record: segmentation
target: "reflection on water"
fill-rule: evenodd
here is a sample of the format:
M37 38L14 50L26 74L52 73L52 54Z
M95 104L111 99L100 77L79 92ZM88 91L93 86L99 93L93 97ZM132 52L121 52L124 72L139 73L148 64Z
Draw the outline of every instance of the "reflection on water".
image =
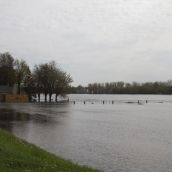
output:
M172 124L172 112L171 103L162 103L164 104L150 103L141 105L133 104L108 104L104 105L98 104L85 104L80 103L76 104L53 105L43 104L0 104L0 127L4 128L18 136L28 141L38 145L47 150L68 159L81 164L91 166L109 172L113 171L136 172L146 171L150 172L154 171L158 172L167 171L172 171ZM157 100L163 100L172 99L171 96L164 97L159 96ZM128 99L134 99L133 97L128 95ZM148 96L149 99L155 99L155 97ZM98 96L88 97L94 99ZM82 96L77 98L82 100ZM135 100L139 99L135 96Z
M41 114L38 114L32 115L28 113L23 112L19 112L13 109L6 109L2 108L1 110L0 108L0 127L9 131L9 132L13 132L14 127L15 125L19 125L22 132L27 131L25 127L27 123L33 122L34 124L38 123L44 125L46 123L53 123L53 121L51 121L51 118Z
M26 121L27 119L27 122L30 118L29 114L17 112L15 110L11 109L6 109L2 108L1 110L0 108L0 127L3 128L4 128L9 131L12 131L12 126L13 128L12 122L15 121Z
M11 124L16 122L21 123L27 122L42 123L42 124L47 123L53 123L54 121L48 116L36 113L37 114L32 115L28 113L22 112L18 112L17 110L11 109L7 109L3 108L1 109L0 110L0 127L3 128L7 129L8 131L12 131L11 129L13 125Z
M30 120L30 115L26 113L22 112L18 112L13 109L2 109L4 108L0 109L0 116L1 122L7 123L13 121L26 121Z

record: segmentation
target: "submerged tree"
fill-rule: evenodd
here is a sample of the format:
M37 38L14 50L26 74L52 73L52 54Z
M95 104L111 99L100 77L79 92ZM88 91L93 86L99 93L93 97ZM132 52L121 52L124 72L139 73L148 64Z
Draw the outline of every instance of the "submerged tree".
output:
M56 94L56 102L57 100L57 96L59 95L63 95L65 92L65 90L68 86L70 82L72 82L70 75L66 74L66 73L59 69L54 61L51 61L53 62L37 65L36 65L33 72L33 76L35 80L36 86L41 91L38 91L38 98L40 102L40 94L43 93L45 97L45 102L47 102L47 95L49 95L49 102L51 102L52 96L54 94Z
M40 103L40 95L43 94L45 95L45 102L47 102L47 97L49 94L49 102L51 102L52 96L54 93L56 96L56 102L57 100L57 96L59 95L63 95L65 94L67 89L72 81L71 76L63 71L58 67L54 61L48 63L40 64L35 66L33 72L30 71L29 66L24 60L15 60L9 52L0 54L0 85L12 86L16 85L17 86L18 94L21 94L22 89L27 94L28 94L30 101L32 97L33 96L37 94L38 96L38 100Z
M34 68L34 70L32 76L32 80L33 84L29 86L33 86L34 84L35 92L34 93L38 95L38 102L40 102L40 97L41 93L43 93L42 87L41 76L41 71L39 66L37 64Z
M27 81L24 80L27 80L31 73L29 67L25 61L23 60L16 60L15 63L15 68L16 82L18 89L18 94L22 93L21 92L21 84L25 84L23 83Z
M59 95L60 95L64 96L66 93L69 87L69 84L73 81L70 75L64 72L59 70L58 72L57 70L57 76L54 89L55 96L55 100L57 103L57 99Z

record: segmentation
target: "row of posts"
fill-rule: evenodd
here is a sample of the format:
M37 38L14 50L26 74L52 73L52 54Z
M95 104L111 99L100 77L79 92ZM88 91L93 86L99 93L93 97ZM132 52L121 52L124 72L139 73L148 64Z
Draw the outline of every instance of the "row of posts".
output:
M142 101L138 100L137 103L138 104L142 104ZM105 101L103 99L102 104L105 104ZM114 104L114 101L112 99L111 104ZM76 101L73 101L73 104L76 104ZM148 102L148 100L146 100L146 105ZM86 101L82 102L85 104L86 104ZM90 103L93 104L94 104L94 102ZM127 103L127 102L126 101L126 103ZM134 103L134 102L133 101L133 103Z

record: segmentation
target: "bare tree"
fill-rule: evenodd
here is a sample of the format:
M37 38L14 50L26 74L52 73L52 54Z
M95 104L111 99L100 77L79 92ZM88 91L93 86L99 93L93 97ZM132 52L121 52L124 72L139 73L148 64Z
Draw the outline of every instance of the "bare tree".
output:
M21 92L21 83L22 85L30 74L31 73L29 67L25 61L23 60L16 60L15 63L15 68L16 82L18 89L18 94L22 93Z
M55 92L56 96L56 102L57 100L57 96L60 95L65 94L65 91L69 84L72 80L70 76L58 68L55 62L53 60L52 62L38 65L39 66L35 66L33 74L33 76L35 79L36 85L41 91L41 93L43 93L45 97L45 102L47 102L47 95L49 95L49 102L51 102L52 98L52 96ZM38 90L38 95L40 95L40 93Z

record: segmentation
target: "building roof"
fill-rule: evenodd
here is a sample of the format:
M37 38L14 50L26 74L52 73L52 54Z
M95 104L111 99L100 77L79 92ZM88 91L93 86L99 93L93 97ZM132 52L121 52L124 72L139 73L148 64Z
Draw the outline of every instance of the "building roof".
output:
M12 93L13 91L13 87L2 85L0 85L0 93Z

